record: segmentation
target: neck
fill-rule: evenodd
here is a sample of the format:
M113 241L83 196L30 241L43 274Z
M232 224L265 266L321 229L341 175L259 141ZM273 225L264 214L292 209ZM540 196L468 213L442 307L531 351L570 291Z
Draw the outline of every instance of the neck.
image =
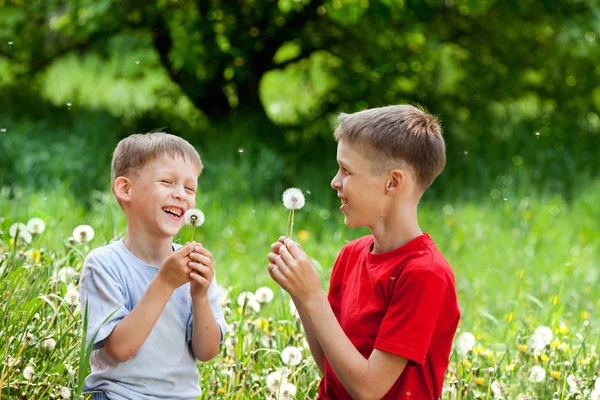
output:
M159 267L166 258L173 253L172 242L172 237L161 237L149 235L149 234L136 229L128 224L127 234L123 240L124 244L130 252L142 261L150 265Z
M394 206L375 226L370 228L374 237L373 253L378 254L390 251L400 247L419 236L423 234L418 224L417 213L417 204Z

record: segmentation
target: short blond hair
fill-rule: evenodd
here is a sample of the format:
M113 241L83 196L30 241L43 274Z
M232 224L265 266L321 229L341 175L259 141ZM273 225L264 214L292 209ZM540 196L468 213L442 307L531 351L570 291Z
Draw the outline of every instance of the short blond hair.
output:
M441 127L436 117L425 112L421 109L410 105L395 105L370 109L350 114L339 114L339 123L334 133L335 141L343 141L355 146L371 161L378 171L383 172L387 168L394 165L408 166L412 168L418 183L424 191L428 188L444 168L446 161L446 150Z
M162 132L152 132L143 134L133 134L121 140L115 149L112 160L111 169L111 185L118 177L131 175L148 163L161 156L166 155L173 157L179 157L192 164L198 169L199 173L201 173L203 166L199 155L195 148L186 140L174 135Z

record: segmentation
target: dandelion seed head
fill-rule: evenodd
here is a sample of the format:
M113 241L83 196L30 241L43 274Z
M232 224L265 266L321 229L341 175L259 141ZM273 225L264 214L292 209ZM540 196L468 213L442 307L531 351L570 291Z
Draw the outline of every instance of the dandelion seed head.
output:
M285 378L284 370L277 370L273 372L272 372L267 376L266 381L266 385L269 391L273 393L277 393L283 383L285 383Z
M65 388L64 386L60 388L59 392L62 399L69 399L71 398L71 394L70 390L66 387Z
M296 386L293 384L289 382L284 382L280 387L278 392L277 395L277 399L280 400L285 400L294 399L296 394Z
M237 299L237 303L239 306L243 306L245 302L246 303L252 301L256 301L256 298L253 292L243 292L238 295Z
M20 233L24 231L27 231L27 226L24 224L19 222L11 225L9 229L9 233L10 237L15 238L16 234L17 236L17 231Z
M51 338L46 338L48 339L43 340L41 344L44 349L48 350L52 350L56 346L56 342L55 339Z
M466 355L469 351L473 350L475 343L475 338L473 334L469 332L462 332L457 336L456 343L456 349L459 355Z
M274 296L273 292L270 288L266 287L261 287L256 290L255 295L256 300L260 303L265 303L263 304L269 303L273 300Z
M79 225L73 230L72 235L73 239L78 242L81 243L89 242L93 239L95 234L94 230L91 226L87 225Z
M45 229L45 225L44 221L40 218L33 218L28 221L27 226L27 230L32 234L39 234L43 233Z
M542 367L538 366L532 366L529 375L529 380L533 383L539 383L543 381L544 381L546 375L545 371Z
M201 210L197 209L189 209L189 210L185 212L184 217L185 223L190 226L195 227L197 227L202 226L205 220L205 216L203 212Z
M80 304L79 303L80 295L78 290L76 289L78 288L70 288L65 295L64 300L67 304L72 306Z
M23 373L23 375L24 379L29 380L33 377L34 373L34 367L30 365L28 365L24 368Z
M300 210L305 204L305 199L303 194L301 190L296 188L290 188L285 190L283 194L283 203L286 209L291 210Z
M299 364L302 360L302 353L300 349L296 347L292 346L287 346L281 353L281 357L284 364L290 366L295 366Z

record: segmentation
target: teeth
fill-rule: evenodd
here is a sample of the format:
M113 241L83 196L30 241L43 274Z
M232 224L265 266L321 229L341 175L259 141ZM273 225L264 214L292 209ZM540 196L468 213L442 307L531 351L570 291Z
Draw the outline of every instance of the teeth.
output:
M180 217L180 213L175 209L168 207L164 207L166 208L163 208L164 211L174 215L178 217Z

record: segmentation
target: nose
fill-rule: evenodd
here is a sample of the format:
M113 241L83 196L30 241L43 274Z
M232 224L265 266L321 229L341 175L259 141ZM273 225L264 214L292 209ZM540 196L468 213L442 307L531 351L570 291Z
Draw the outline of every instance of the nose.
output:
M173 192L172 196L177 199L182 200L185 198L185 187L184 189L183 185L176 185L173 191Z
M341 187L341 181L339 178L339 170L334 177L331 182L331 187L336 190L339 190Z

